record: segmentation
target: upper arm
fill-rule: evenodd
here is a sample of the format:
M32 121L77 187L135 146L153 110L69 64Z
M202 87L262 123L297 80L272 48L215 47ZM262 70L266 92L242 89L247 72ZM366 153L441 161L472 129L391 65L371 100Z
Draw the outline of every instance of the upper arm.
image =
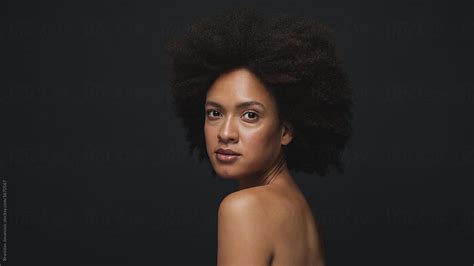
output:
M259 200L253 195L241 192L233 193L224 198L219 207L218 216L218 249L217 266L246 265L268 265L271 260L273 250L270 236L271 234L269 226L269 222L264 208Z

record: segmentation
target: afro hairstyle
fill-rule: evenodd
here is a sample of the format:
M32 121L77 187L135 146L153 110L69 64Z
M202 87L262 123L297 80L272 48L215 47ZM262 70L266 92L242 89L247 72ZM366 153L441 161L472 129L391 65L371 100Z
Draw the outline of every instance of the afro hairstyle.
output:
M332 32L320 23L306 17L285 15L264 17L249 7L224 12L197 20L182 37L174 37L167 41L166 48L169 61L169 79L174 111L181 120L187 130L186 139L189 144L189 155L197 148L199 163L204 159L209 160L206 149L203 127L205 121L204 108L207 90L220 75L234 69L245 68L254 73L276 99L280 124L284 121L290 122L293 133L293 140L283 148L289 170L302 171L311 174L315 172L320 176L325 176L334 168L344 174L343 152L352 135L353 97L350 82L341 62L337 56Z

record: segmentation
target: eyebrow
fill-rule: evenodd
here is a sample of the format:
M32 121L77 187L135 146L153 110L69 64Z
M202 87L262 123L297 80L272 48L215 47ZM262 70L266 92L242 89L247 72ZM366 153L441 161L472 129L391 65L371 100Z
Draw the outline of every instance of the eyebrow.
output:
M238 104L237 103L235 107L239 109L241 108L245 108L253 105L257 105L264 109L265 111L265 109L264 105L259 102L255 101L246 101L248 102L243 102ZM208 101L204 104L214 106L218 108L225 109L223 106L216 102L212 101Z

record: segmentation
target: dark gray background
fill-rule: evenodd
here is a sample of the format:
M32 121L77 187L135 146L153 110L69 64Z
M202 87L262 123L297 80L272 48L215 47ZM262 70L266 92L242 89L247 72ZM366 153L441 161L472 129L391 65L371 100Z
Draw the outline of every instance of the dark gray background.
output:
M320 20L334 30L338 49L352 79L356 97L355 136L345 155L347 167L345 174L332 174L324 178L298 173L294 174L319 221L326 252L327 265L470 265L474 263L474 203L473 189L474 155L472 106L474 102L473 55L474 25L472 1L435 3L431 1L229 1L177 1L173 2L109 0L84 2L6 1L1 2L2 63L7 67L1 80L0 108L2 133L0 165L1 177L8 185L8 265L216 265L217 209L220 200L234 189L232 182L211 179L209 166L188 155L184 128L171 111L166 74L167 64L162 44L171 36L183 34L187 26L196 19L229 7L253 6L265 14L287 14L302 15Z

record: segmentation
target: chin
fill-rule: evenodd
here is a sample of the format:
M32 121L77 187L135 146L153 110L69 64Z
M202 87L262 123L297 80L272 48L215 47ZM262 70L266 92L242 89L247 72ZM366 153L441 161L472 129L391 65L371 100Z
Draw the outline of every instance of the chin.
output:
M214 170L218 176L219 176L225 179L234 179L237 177L227 170L224 171L220 169L216 168L214 168Z
M217 175L225 179L237 179L241 178L242 174L234 173L236 172L231 169L221 169L226 167L214 167L214 171L215 171Z

